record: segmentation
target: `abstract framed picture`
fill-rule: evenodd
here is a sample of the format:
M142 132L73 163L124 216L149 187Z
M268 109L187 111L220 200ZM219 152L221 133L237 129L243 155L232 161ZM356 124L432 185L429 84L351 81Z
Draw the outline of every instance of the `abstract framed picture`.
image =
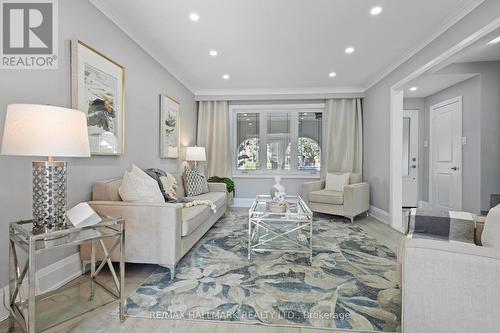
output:
M107 155L116 156L124 154L124 111L125 71L124 67L83 42L79 40L73 40L71 46L72 99L72 108L83 111L87 116L87 123L91 155Z
M160 158L179 158L180 154L180 104L172 98L165 95L160 95Z

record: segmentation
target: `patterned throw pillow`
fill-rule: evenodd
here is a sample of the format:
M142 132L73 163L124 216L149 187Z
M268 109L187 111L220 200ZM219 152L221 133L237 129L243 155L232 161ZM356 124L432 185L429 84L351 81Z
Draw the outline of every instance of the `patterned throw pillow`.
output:
M196 168L192 168L186 167L184 175L184 181L186 196L194 196L209 192L208 187L207 178Z

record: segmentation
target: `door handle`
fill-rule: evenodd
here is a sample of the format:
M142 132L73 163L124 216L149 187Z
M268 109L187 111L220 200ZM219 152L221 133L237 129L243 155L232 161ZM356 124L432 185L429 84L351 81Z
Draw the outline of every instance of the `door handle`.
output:
M452 170L456 171L460 169L457 167L452 167L451 170Z
M412 168L416 169L416 165L412 165Z

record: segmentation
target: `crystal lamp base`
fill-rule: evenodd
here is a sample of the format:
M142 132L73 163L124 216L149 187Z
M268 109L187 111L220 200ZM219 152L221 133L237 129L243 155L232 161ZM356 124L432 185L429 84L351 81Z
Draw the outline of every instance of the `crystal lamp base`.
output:
M43 233L47 231L62 227L67 223L65 218L67 198L67 162L63 161L35 161L32 163L33 171L33 231L37 233Z

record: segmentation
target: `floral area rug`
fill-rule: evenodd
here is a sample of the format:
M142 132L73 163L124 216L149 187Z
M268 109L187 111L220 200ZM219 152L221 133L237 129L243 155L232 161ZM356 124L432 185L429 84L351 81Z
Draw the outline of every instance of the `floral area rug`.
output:
M143 318L228 321L255 324L316 327L354 330L395 332L400 330L401 302L401 292L396 285L396 258L394 253L355 225L324 215L315 216L313 227L313 259L311 265L306 255L274 253L253 254L251 260L247 260L248 215L238 212L228 211L179 263L176 269L175 279L171 282L169 269L160 267L138 288L133 292L126 302L126 315Z

